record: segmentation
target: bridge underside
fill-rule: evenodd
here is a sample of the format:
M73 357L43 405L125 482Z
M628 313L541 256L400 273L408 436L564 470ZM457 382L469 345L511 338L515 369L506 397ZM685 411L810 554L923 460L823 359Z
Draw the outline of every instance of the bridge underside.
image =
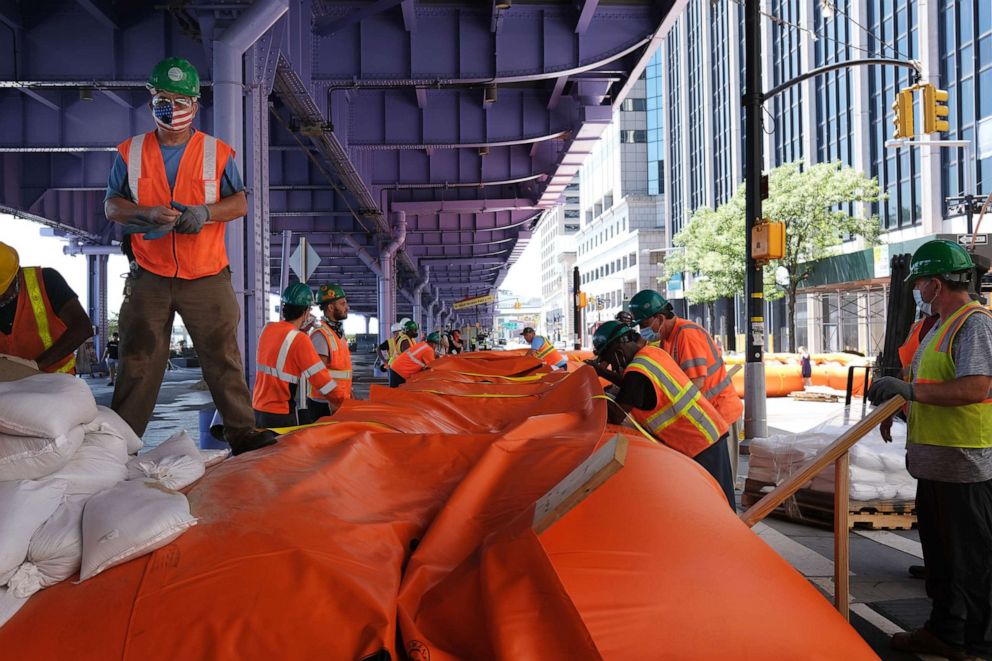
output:
M48 223L94 253L121 240L118 230L103 214L104 191L118 142L153 128L144 82L152 66L165 55L185 56L196 65L205 84L197 126L235 146L249 197L249 215L228 227L228 250L244 314L242 342L249 359L266 312L266 292L277 292L286 282L285 256L305 237L322 258L310 282L336 281L345 287L352 310L387 321L410 315L424 324L492 322L491 305L455 314L451 306L459 299L493 293L528 242L543 211L557 202L644 66L676 1L459 3L403 1L339 2L320 0L195 1L157 10L152 4L83 0L48 3L0 1L0 79L0 210ZM105 288L106 258L91 253L93 282ZM91 297L91 313L105 320L99 297Z

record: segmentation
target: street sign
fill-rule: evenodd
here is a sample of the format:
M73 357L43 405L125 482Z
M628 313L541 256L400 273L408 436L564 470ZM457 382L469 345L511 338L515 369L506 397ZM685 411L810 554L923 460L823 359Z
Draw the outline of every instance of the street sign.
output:
M300 244L291 256L289 263L290 267L302 282L307 283L319 265L321 260L319 255L309 243L305 239L301 239Z
M452 306L453 309L458 310L473 307L484 304L493 302L495 298L492 294L468 298L455 302Z
M989 241L989 234L978 234L975 237L974 245L988 245ZM968 234L959 234L957 237L957 242L961 245L971 245L972 235Z

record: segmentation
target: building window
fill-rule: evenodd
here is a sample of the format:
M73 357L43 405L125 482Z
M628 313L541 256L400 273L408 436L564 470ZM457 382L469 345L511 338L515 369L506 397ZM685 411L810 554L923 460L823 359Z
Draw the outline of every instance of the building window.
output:
M634 111L646 111L646 99L642 98L627 98L622 102L620 110L629 112Z
M636 252L631 252L629 255L629 265L631 266L635 266L637 262L636 259Z
M647 130L620 130L620 143L647 143Z

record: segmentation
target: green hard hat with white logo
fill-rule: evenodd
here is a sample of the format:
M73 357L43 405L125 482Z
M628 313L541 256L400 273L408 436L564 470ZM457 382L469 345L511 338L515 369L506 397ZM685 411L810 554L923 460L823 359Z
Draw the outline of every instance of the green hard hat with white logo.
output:
M282 304L303 307L311 307L314 303L313 295L309 287L303 283L295 282L287 287L283 292L281 298Z
M619 321L611 320L602 324L595 332L592 341L594 355L599 356L610 346L618 340L631 339L635 332L632 327Z
M657 291L648 289L637 292L630 300L629 309L633 318L633 322L638 324L660 313L670 311L672 307L669 301Z
M333 283L327 283L320 286L317 293L317 301L320 306L323 306L327 304L346 297L345 291L340 285Z
M975 266L971 256L962 246L954 242L945 240L931 240L920 246L913 255L909 273L905 281L911 282L920 277L928 277L945 276L970 272ZM951 280L961 280L961 277L952 277Z
M195 98L200 98L200 79L196 69L187 59L175 57L168 57L157 63L153 69L147 82L147 88L153 93L163 91Z
M408 334L412 333L412 334L416 335L419 331L419 327L416 322L411 320L402 325L402 330Z

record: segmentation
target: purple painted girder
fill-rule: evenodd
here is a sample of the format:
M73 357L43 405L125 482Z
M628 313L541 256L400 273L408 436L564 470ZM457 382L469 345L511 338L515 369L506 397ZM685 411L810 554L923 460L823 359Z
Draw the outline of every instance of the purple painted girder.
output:
M363 263L338 255L341 233L352 234L374 255L388 239L384 211L407 209L407 246L399 274L401 286L412 288L419 279L419 262L429 260L441 289L426 288L426 301L440 292L446 302L495 287L506 274L507 262L520 254L540 213L556 201L611 118L618 91L645 58L645 48L671 3L515 5L499 15L499 29L493 33L492 7L385 2L361 21L343 25L330 37L313 38L308 32L313 21L353 15L355 3L292 1L288 13L249 55L246 70L270 90L277 79L277 59L293 70L296 87L276 83L275 115L269 117L269 197L273 283L278 281L282 229L306 232L326 259L318 273L356 283L372 282ZM221 2L194 2L183 10L202 34L199 42L169 14L142 3L65 2L54 8L23 2L0 4L0 21L14 26L18 52L16 72L12 49L0 51L0 205L42 216L96 243L108 243L117 232L102 216L103 190L115 145L129 135L151 129L143 80L154 63L165 53L188 57L202 71L205 87L198 126L211 131L210 39L237 15L243 2L219 9ZM289 133L280 122L317 122L331 144L338 144L361 185L344 187L341 168L315 137ZM497 82L495 103L483 104L484 83ZM372 310L375 296L362 292L354 307ZM80 96L80 87L95 87L91 101ZM478 201L511 200L496 206Z

